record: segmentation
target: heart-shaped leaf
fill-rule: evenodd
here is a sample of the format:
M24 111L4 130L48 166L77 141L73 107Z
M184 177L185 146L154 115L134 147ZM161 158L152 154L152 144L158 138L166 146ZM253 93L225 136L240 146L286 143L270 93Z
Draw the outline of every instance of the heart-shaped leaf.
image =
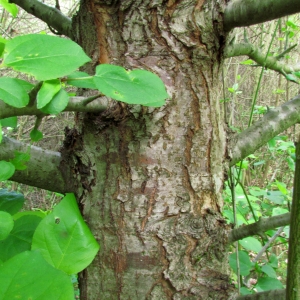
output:
M96 74L94 77L95 84L100 92L114 99L130 104L141 104L147 106L159 107L165 104L165 100L168 96L164 85L161 79L157 75L145 70L140 70L126 71L123 67L105 64L102 64L96 67Z
M66 39L48 35L36 34L29 34L22 36L18 36L10 40L6 43L4 59L3 63L7 66L11 67L18 71L30 74L36 77L36 79L43 81L65 76L73 72L81 66L91 60L90 59L79 45L72 41Z
M73 194L67 194L59 204L55 206L52 212L43 219L37 228L33 237L32 249L39 249L43 256L50 264L63 271L69 274L75 274L81 271L89 265L94 258L99 248L99 246L82 217L78 208L76 200Z

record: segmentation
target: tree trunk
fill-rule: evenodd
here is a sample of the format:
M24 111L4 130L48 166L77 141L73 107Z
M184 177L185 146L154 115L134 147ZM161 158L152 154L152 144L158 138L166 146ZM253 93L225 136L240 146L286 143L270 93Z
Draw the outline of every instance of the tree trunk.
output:
M222 49L225 38L222 29L221 1L158 1L149 0L139 1L114 1L84 0L74 20L74 36L92 58L94 63L87 68L92 73L95 65L101 63L112 63L130 69L143 68L158 74L166 85L170 98L164 107L154 108L111 102L109 110L99 114L78 114L76 128L67 132L64 155L67 162L72 158L74 162L74 173L81 182L77 194L84 217L102 247L93 263L80 276L81 299L160 299L231 299L234 293L227 276L226 235L227 228L221 216L222 201L221 197L226 149L226 136L219 94L221 87Z

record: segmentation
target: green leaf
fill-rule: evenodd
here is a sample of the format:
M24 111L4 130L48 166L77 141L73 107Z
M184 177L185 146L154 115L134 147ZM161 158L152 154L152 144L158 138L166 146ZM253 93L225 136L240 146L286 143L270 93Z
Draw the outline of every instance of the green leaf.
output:
M6 189L0 189L0 209L1 211L5 211L13 215L19 211L22 207L24 203L25 200L23 195L14 191L9 191Z
M105 64L102 64L96 67L96 74L94 77L94 82L100 92L114 99L130 104L138 104L156 107L164 105L165 99L169 97L162 81L157 75L145 70L140 70L126 71L123 67Z
M69 96L67 92L63 89L61 89L53 98L48 104L41 109L41 111L47 114L57 114L63 111L66 107L69 101Z
M52 80L44 81L40 89L37 94L37 108L40 109L48 104L59 91L61 88L61 84L59 80L58 79L54 79Z
M252 264L249 258L249 254L243 251L239 251L239 259L240 271L240 275L246 276L250 274L250 270L252 269ZM236 253L232 253L229 257L229 264L230 266L237 275Z
M3 136L2 128L1 121L0 123L0 144L2 142Z
M87 56L79 45L72 41L54 36L38 34L30 34L22 36L18 36L7 42L5 49L4 61L3 62L6 66L11 67L18 71L30 74L36 77L37 80L44 81L68 75L84 64L90 61L90 58Z
M24 86L24 81L19 79L6 77L1 77L0 80L0 99L4 101L5 103L18 108L25 107L29 102L29 97L26 90Z
M33 129L30 133L30 137L32 141L36 142L42 139L43 137L43 133L40 131L36 129Z
M30 159L30 152L25 153L23 152L15 151L15 155L13 159L10 159L10 162L14 165L16 170L25 170L27 168L26 164Z
M274 268L278 268L278 259L276 255L275 254L271 254L270 258L269 259L269 265L273 267Z
M262 246L261 244L256 238L252 237L248 237L239 241L240 245L244 247L245 249L256 252L257 253L261 250Z
M253 64L253 60L249 59L247 60L246 60L242 62L241 63L241 64L246 65L252 65Z
M50 264L63 271L69 274L75 274L81 271L89 265L98 251L99 246L82 217L78 208L74 194L67 194L59 204L54 208L52 212L43 219L36 230L33 238L32 249L39 249L43 256Z
M262 272L263 272L268 275L268 276L272 278L276 278L277 276L276 272L275 271L272 267L271 265L267 264L265 266L264 264L261 268Z
M73 287L69 276L61 271L56 269L49 265L38 251L26 251L5 262L0 268L0 300L21 299L32 299L39 300L43 299L52 300L59 300L74 299Z
M272 202L276 204L280 204L280 205L284 203L285 198L283 194L282 195L281 191L268 191L266 195L265 194L265 198L266 198Z
M4 211L0 211L0 240L2 240L6 239L9 234L13 228L14 224L14 221L11 215L11 214L8 213Z
M18 13L18 9L16 5L12 3L9 3L8 0L0 0L0 5L4 7L4 9L8 11L13 17L16 17Z
M5 261L22 252L28 250L30 250L32 242L32 238L35 231L38 225L42 220L39 216L33 215L25 215L15 220L14 228L12 230L9 236L4 240L0 242L0 260Z
M67 76L67 84L78 87L83 88L93 89L97 89L97 88L94 82L93 76L91 76L88 74L84 72L75 72Z
M283 289L283 285L282 284L279 280L275 278L265 277L260 277L255 287L256 287L257 291L259 292L278 289Z
M297 76L296 76L293 74L285 74L286 79L293 82L298 83L299 83L298 80Z
M0 161L0 181L3 181L8 179L14 174L15 170L15 168L13 164L9 162L5 161Z
M13 117L5 118L0 121L2 126L3 127L7 127L16 128L17 126L17 121L18 121L16 116Z

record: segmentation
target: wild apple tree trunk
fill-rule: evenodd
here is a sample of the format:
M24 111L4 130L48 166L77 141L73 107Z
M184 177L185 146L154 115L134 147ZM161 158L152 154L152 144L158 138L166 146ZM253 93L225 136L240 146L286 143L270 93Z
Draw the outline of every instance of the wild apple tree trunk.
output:
M227 277L226 226L221 217L222 200L221 195L224 177L224 163L226 156L226 137L224 129L224 119L218 95L221 85L222 51L225 39L222 30L221 0L195 1L191 0L181 1L144 0L140 1L116 1L84 0L74 22L74 33L77 40L92 58L94 63L87 68L90 73L98 63L112 63L129 69L142 68L156 73L165 82L170 98L162 108L150 108L111 102L107 111L101 114L78 114L76 128L68 131L65 143L65 159L74 161L74 175L82 182L78 189L78 195L83 215L100 244L101 248L92 265L80 275L81 299L138 299L231 299L233 291Z

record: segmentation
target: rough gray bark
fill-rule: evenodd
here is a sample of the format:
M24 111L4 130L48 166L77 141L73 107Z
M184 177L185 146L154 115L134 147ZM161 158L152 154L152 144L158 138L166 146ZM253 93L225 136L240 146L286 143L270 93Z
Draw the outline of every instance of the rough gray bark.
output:
M225 10L224 15L224 27L226 31L228 31L236 27L248 26L268 21L282 17L300 12L300 2L293 0L285 0L281 1L267 0L260 1L252 0L233 0L228 3Z
M226 138L222 113L216 92L220 87L219 77L222 63L219 59L222 46L218 35L222 34L221 15L217 10L219 1L207 1L202 4L191 1L167 5L161 2L143 1L131 1L109 5L107 1L86 1L74 20L79 24L74 30L86 40L95 40L95 35L87 36L85 29L79 26L86 19L97 25L99 40L95 46L87 45L98 62L118 64L130 69L145 68L158 74L165 83L170 97L165 106L160 108L152 108L124 105L113 106L102 114L79 114L76 132L82 141L83 148L73 152L85 172L78 172L77 177L82 181L83 189L77 193L84 216L102 248L94 261L81 276L81 299L230 299L235 294L227 278L226 235L226 226L221 217L222 200L221 196ZM91 11L95 17L91 20Z
M10 180L11 180L44 189L61 193L72 192L74 191L72 184L73 183L68 181L69 173L65 171L60 170L61 156L59 152L44 150L38 147L28 145L9 138L3 137L2 143L0 145L0 160L8 160L14 158L15 151L23 152L27 153L30 149L30 160L26 164L28 169L21 171L16 171Z
M99 113L105 111L107 108L108 101L107 97L100 97L88 103L89 98L83 97L71 97L66 108L65 107L64 112L70 111L75 112L90 112ZM20 108L13 107L9 105L2 101L0 101L0 119L2 119L14 116L22 116L26 115L39 116L46 116L41 110L37 109L36 104L30 105ZM1 143L0 148L1 150Z

